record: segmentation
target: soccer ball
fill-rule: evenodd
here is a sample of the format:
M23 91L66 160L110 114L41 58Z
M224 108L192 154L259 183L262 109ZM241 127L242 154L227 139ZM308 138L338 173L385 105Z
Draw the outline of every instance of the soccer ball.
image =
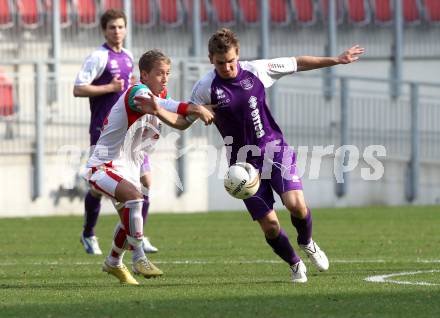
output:
M225 176L224 181L224 186L226 190L229 194L235 198L240 199L245 199L249 198L255 194L259 188L260 184L260 177L258 172L251 164L244 162L240 162L234 164L230 166Z

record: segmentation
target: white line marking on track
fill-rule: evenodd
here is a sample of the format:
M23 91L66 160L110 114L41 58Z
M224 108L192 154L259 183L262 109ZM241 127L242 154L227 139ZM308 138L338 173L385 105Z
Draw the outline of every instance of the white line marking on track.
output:
M389 278L401 276L407 276L420 274L429 273L440 272L440 270L421 270L423 271L403 272L395 273L383 275L370 276L366 278L365 277L365 281L371 282L382 283L390 283L406 285L414 285L431 286L435 286L440 285L440 284L420 281L402 281L390 279Z

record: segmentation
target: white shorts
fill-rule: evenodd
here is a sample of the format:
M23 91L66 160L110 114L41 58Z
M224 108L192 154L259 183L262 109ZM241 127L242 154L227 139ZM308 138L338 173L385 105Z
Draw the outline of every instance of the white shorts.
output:
M93 167L89 168L88 172L85 178L88 182L93 190L108 197L112 199L113 203L117 209L120 205L117 201L115 197L115 191L117 186L123 179L132 184L141 192L141 187L140 180L139 169L137 169L137 174L121 165L115 165L111 162L103 164L97 167Z

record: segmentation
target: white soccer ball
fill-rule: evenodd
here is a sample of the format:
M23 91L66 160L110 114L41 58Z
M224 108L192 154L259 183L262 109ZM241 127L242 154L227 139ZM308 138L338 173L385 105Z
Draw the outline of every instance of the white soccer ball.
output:
M229 194L235 198L240 199L245 199L249 198L255 194L258 190L260 185L260 177L258 172L251 164L244 162L240 162L234 164L230 166L225 176L224 181L224 186L226 190Z

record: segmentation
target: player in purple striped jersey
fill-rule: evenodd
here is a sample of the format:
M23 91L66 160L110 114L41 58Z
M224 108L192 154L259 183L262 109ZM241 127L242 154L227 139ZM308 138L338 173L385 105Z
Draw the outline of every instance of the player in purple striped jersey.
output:
M89 97L90 103L91 119L89 129L91 146L96 145L102 130L103 122L112 107L127 88L131 82L133 69L133 58L132 53L122 47L126 32L126 17L123 11L116 10L108 10L102 16L100 22L106 42L90 55L86 59L76 79L74 89L74 97ZM85 221L81 241L87 253L98 255L102 254L94 230L99 215L101 204L101 196L89 191L85 198ZM151 182L148 160L146 156L145 163L142 167L142 183L148 189ZM156 252L157 248L152 245L145 236L143 245L146 252ZM149 199L145 194L143 208L144 221L148 213Z
M281 227L273 207L274 201L273 190L280 196L285 207L290 211L291 221L298 233L297 242L317 268L321 271L326 271L330 265L325 254L312 239L312 216L304 198L301 181L296 171L296 157L294 152L287 144L279 127L272 116L266 103L265 88L269 87L284 75L341 64L347 64L356 61L365 50L357 46L350 48L337 57L320 57L306 56L279 58L269 60L239 61L239 41L231 30L223 28L213 34L208 43L209 58L215 69L199 80L193 89L191 101L197 104L216 104L214 122L224 140L227 147L231 149L229 165L239 161L247 161L260 170L262 179L260 188L255 195L244 202L253 219L259 223L267 242L272 248L291 268L293 282L307 282L306 267L291 245L285 231Z

